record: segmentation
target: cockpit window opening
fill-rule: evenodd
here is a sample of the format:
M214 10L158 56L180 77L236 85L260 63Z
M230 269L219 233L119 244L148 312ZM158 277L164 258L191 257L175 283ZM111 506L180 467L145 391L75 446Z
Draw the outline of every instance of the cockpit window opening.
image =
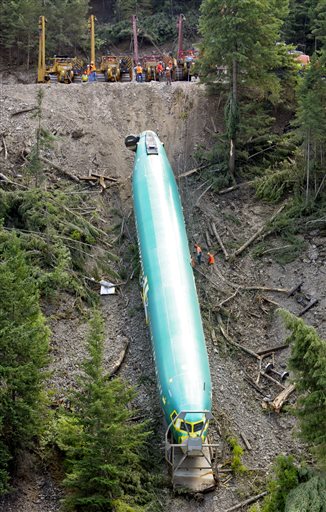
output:
M203 429L203 425L204 425L203 421L199 422L194 424L194 432L198 432L202 430Z
M181 421L180 428L180 430L182 430L189 433L192 432L192 424L188 422Z

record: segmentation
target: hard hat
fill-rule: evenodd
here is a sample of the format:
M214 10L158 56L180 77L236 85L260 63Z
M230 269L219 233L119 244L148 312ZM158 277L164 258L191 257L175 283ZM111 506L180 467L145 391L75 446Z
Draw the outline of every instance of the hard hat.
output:
M95 62L91 61L91 65L94 65L94 63Z

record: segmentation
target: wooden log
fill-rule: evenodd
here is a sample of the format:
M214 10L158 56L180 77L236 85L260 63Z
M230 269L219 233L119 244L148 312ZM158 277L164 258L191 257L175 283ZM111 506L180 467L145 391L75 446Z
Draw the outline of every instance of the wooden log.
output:
M255 358L256 359L260 360L260 355L259 357L256 353L249 349L239 344L232 339L226 332L221 318L219 314L218 316L218 323L222 334L227 341L232 345L236 347Z
M270 406L276 413L280 413L282 407L286 401L293 392L295 389L295 384L291 384L281 391L270 404Z
M212 245L210 237L209 232L210 231L206 230L205 235L205 236L206 241L207 245L208 250L211 246Z
M117 359L112 369L108 374L108 377L111 378L118 372L125 358L129 345L129 340L128 340L125 345L124 347L119 354Z
M225 512L232 512L241 508L245 506L255 502L267 495L269 493L266 491L262 493L261 493L258 495L252 497L226 510Z
M230 300L236 296L239 291L239 288L237 288L233 294L221 302L216 306L212 309L216 310L214 309L219 309L225 304L230 301Z
M208 168L213 165L218 163L220 162L216 161L196 168L194 168L181 174L177 177L178 179L181 178L189 176L195 173Z
M241 431L240 435L248 451L252 450L252 449L251 445L249 441L243 431L242 433Z
M246 374L245 373L244 380L247 382L259 393L264 397L266 396L266 393L261 389L259 385L255 383L251 377Z
M44 157L40 156L39 159L43 162L47 164L71 180L76 182L79 183L80 183L79 177L75 176L56 164Z
M118 178L102 175L101 175L93 172L92 171L90 176L97 178L102 178L106 180L114 182L118 182L119 181Z
M266 349L259 351L257 351L257 354L261 356L266 356L267 354L274 353L274 352L288 348L289 346L288 344L284 344L282 345L274 346L274 347Z
M300 317L302 316L314 306L318 303L318 299L314 299L300 312L299 312L298 316Z
M12 180L2 173L0 173L0 181L5 181L3 182L8 183L17 187L24 188L22 189L26 189L29 188L19 183L17 183Z
M270 299L264 296L261 296L261 299L277 307L280 307L279 303L277 303L277 302Z
M212 188L212 184L210 184L202 193L198 198L196 201L195 206L199 206L198 205L203 196Z
M12 117L25 113L31 112L35 110L36 110L37 107L35 105L34 107L21 110L15 112L11 114L11 118Z
M84 181L89 181L96 182L97 180L98 179L94 176L78 176L78 179Z
M229 255L217 231L215 223L213 221L212 225L212 229L217 240L224 254L226 260L228 260L229 256Z
M2 138L2 142L4 151L4 155L5 161L8 157L8 153L7 146L5 141L5 137L3 135Z
M266 223L257 231L238 249L232 254L232 258L239 255L254 241L263 233L269 223L273 221L282 211L285 208L286 204L283 204L272 216L267 223Z

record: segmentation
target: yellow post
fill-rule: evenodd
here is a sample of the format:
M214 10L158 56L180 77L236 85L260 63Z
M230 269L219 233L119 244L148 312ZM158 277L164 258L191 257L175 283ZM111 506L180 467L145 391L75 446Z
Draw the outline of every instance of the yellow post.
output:
M89 19L89 26L91 38L91 62L93 62L95 66L96 65L95 58L95 16L93 15L91 15Z
M38 83L43 83L45 80L45 21L46 21L44 16L40 16L39 19L39 46L38 67Z

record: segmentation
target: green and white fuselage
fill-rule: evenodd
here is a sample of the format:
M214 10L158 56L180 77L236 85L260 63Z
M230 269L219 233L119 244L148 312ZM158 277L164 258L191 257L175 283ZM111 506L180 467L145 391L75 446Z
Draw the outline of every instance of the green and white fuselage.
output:
M206 437L207 424L203 430L204 413L195 411L211 411L211 383L207 352L198 301L181 203L175 179L163 145L155 133L147 131L141 134L137 143L133 175L133 188L134 208L142 268L143 299L146 316L150 329L160 398L165 417L168 424L182 411L187 411L186 417L174 421L172 431L177 442L181 442L186 435Z

